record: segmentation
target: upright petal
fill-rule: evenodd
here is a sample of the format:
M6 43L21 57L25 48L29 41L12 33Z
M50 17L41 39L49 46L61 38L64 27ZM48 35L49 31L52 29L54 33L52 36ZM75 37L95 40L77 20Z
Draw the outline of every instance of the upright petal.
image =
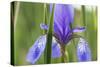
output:
M72 5L64 4L57 4L55 5L54 18L55 22L60 23L65 23L63 22L70 23L73 21L74 15L74 7L73 9Z
M39 59L45 48L46 40L46 35L42 36L40 36L35 42L34 44L30 49L27 55L26 59L28 62L33 64Z
M91 52L88 44L84 39L80 38L77 48L77 55L78 61L91 61Z
M59 28L61 31L62 33L64 28L65 30L68 24L69 26L69 23L73 22L74 18L74 7L73 9L72 5L58 4L55 5L54 18L54 24L56 24ZM54 26L54 28L55 28L55 27Z
M74 9L72 5L66 4L55 4L54 18L55 21L57 21L57 23L63 23L63 21L66 21L66 23L70 23L73 21L74 17ZM50 13L52 10L52 4L50 4ZM68 21L69 22L67 22L67 21Z
M58 35L58 39L63 42L62 43L66 42L65 41L66 35L70 30L70 23L72 23L74 19L74 7L73 9L72 5L64 4L55 4L54 17L54 32L57 37ZM52 7L52 3L50 6L50 12L52 9L51 10Z

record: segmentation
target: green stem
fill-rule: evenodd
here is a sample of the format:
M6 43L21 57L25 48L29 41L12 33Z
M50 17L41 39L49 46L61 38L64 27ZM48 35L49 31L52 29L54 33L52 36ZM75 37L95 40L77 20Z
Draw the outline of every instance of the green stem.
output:
M96 28L97 17L96 14L96 7L95 10L92 6L92 21L94 24L94 28Z
M45 53L45 62L46 64L50 64L51 63L51 59L52 47L52 35L53 29L53 25L54 19L53 21L54 17L54 6L53 4L52 12L50 16L50 21L48 22L50 22L49 26L49 30L48 31L46 44ZM46 17L45 18L46 20Z
M61 60L62 63L65 63L69 61L69 58L67 50L65 50L65 45L61 44L63 45L59 45L61 46L61 51L62 55Z
M73 50L74 48L73 52L76 53L75 51L76 47L75 44L75 40L73 38L72 42L73 40ZM72 24L70 24L71 31L73 29L72 26ZM73 58L77 56L75 55L73 55ZM77 61L77 59L72 59L75 61ZM74 34L73 31L72 34Z
M82 5L82 10L83 22L83 23L86 28L86 15L85 10L86 12L85 7L86 6ZM87 38L87 32L85 30L85 35Z
M47 26L48 21L47 14L47 6L45 2L44 7L44 22ZM45 35L47 32L47 30L44 30Z
M43 21L46 25L47 24L46 17L46 3L44 3L44 16ZM47 50L46 52L47 49L45 49L44 54L44 63L46 63L46 54ZM43 30L43 34L46 34L48 32L45 30Z
M66 62L65 56L66 58L65 53L65 48L62 44L61 46L61 51L62 55L61 59L62 63Z
M66 62L69 62L69 57L67 49L65 52L66 58L67 59Z
M15 1L16 5L15 9L16 7L15 11L14 20L14 32L16 29L16 24L18 20L17 21L19 11L20 9L20 2L16 2Z

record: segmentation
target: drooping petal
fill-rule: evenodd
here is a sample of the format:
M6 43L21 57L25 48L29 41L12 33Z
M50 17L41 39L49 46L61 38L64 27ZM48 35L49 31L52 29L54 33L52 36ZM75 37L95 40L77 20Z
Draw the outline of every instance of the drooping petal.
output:
M37 63L36 62L40 57L44 51L46 44L46 35L42 35L44 36L41 36L36 40L34 44L30 49L27 55L26 59L29 63L33 64ZM53 37L52 46L52 58L56 58L61 56L60 48L59 45Z
M56 43L58 42L54 39L56 38L53 38L52 47L52 58L57 58L61 57L61 52L59 43Z
M84 39L80 38L77 48L77 57L79 62L82 61L91 61L91 51L88 44Z
M81 32L85 31L85 27L78 27L76 28L75 28L71 31L76 32Z
M41 23L40 26L40 28L44 30L48 30L48 25L44 24L45 23Z
M34 44L30 49L27 55L26 59L28 62L33 64L39 59L45 48L46 40L46 36L44 35L45 36L40 36L35 42Z

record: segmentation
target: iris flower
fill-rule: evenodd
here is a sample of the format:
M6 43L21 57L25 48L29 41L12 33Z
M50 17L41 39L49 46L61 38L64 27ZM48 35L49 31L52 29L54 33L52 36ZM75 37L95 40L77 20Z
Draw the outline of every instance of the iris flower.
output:
M73 33L78 32L82 32L86 29L83 27L77 27L73 29L72 30L70 26L73 22L74 18L74 9L72 5L56 4L58 5L55 5L54 18L54 35L59 43L62 45L64 45L68 43L72 38L73 40ZM50 7L52 8L52 4Z
M91 61L91 53L88 43L82 38L80 38L80 39L77 46L77 55L78 61Z
M70 28L70 24L72 24L74 19L74 9L72 5L57 4L55 5L54 14L54 30L53 35L54 33L52 44L52 58L56 58L61 56L61 52L59 44L60 46L60 44L63 45L67 44L71 39L73 39L72 35L73 36L72 32L73 33L76 32L80 32L84 31L85 28L83 27L77 27L73 29ZM37 39L31 48L30 48L26 58L28 62L32 63L33 64L37 63L36 62L40 57L44 51L45 50L46 42L46 35L47 34L43 35L38 38ZM48 25L42 24L40 24L41 29L48 30ZM51 4L50 7L50 11L52 7L52 6Z

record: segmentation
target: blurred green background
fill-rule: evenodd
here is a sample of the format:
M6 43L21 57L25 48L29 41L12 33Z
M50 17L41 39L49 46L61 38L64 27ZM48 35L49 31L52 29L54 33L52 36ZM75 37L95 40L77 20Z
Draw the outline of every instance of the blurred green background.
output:
M26 60L26 56L30 47L34 44L35 40L41 35L43 31L40 28L40 23L44 22L43 21L44 9L43 3L39 3L23 2L14 2L14 48L13 46L14 50L14 64L17 65L25 65L29 64ZM86 21L86 31L87 35L85 35L85 32L80 33L76 33L78 34L85 37L89 44L92 54L92 59L93 61L97 60L97 7L95 6L87 6L86 4L85 8L86 6L85 10L86 9L85 15ZM81 6L82 5L72 5L75 7L75 11L74 22L72 26L73 26L73 28L78 26L81 27L79 26L84 26L83 17ZM69 44L71 45L66 46L67 51L68 49L69 57L69 61L71 62L75 62L77 61L76 54L76 46L74 45L77 45L78 39L76 39L72 40ZM38 60L36 64L43 64L44 62L44 57L43 55L45 54L42 54L41 58ZM55 58L57 59L52 59L52 63L59 63L61 62L61 58Z

